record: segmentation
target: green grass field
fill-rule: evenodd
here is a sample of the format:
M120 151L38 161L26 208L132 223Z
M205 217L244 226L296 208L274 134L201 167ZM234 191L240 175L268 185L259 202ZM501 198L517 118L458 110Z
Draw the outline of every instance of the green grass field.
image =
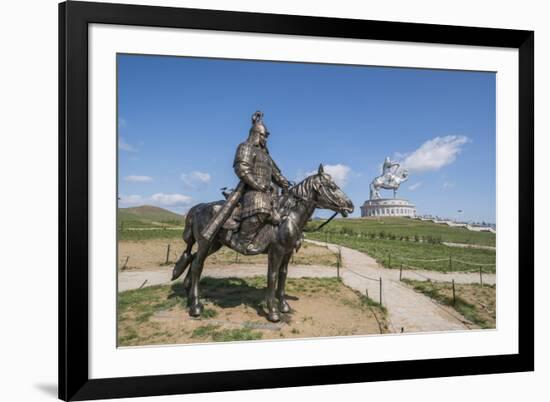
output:
M442 224L406 218L390 218L370 219L335 219L322 230L331 233L336 233L352 235L360 234L369 237L374 236L378 238L382 237L387 238L391 237L402 238L406 237L414 241L416 236L419 241L449 242L490 246L495 246L495 242L496 238L495 234L488 232L476 232L470 231L465 228L455 228ZM309 222L309 227L315 227L321 224L323 221Z
M157 228L161 229L164 227L182 227L185 223L185 217L183 216L161 208L152 206L139 206L141 207L123 208L118 208L117 227L121 230L135 228Z
M390 268L410 267L447 272L452 271L478 271L481 265L482 271L490 273L495 272L495 265L496 257L496 250L484 249L450 247L443 245L441 241L464 243L466 238L463 233L464 229L437 225L439 231L430 233L428 229L437 224L413 220L405 218L388 218L378 222L374 220L342 219L332 222L320 232L312 232L306 233L306 238L338 244L367 253L383 266ZM470 243L487 245L495 240L495 235L490 233L471 232ZM312 222L309 227L315 227L319 222ZM384 231L383 236L379 233ZM374 228L379 229L378 233Z

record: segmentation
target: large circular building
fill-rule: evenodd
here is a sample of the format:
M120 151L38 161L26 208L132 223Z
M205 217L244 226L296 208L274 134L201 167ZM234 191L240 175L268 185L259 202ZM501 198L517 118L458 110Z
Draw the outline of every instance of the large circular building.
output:
M361 211L361 217L412 217L416 216L416 206L403 199L375 199L365 201L363 205L360 207Z

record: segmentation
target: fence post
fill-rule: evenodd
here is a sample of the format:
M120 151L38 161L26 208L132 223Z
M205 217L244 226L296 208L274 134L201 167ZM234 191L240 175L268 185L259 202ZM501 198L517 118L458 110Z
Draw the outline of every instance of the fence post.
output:
M166 259L165 264L168 264L169 262L170 246L170 244L168 244L167 247Z
M453 301L453 305L457 304L456 303L455 285L454 279L452 279L452 287Z
M388 259L388 268L391 268L391 254L390 252Z
M337 263L337 277L339 280L340 276L340 269L341 259L340 248L338 248Z
M128 256L127 255L126 260L122 268L122 270L123 270L127 268L127 264L130 257Z
M379 291L380 295L379 295L380 300L380 304L381 306L383 305L382 302L382 277L380 277L379 282L380 282Z
M480 285L483 286L482 273L482 268L480 265L479 271L480 281Z
M449 256L449 269L451 273L453 271L452 262L452 256Z
M366 297L369 298L368 289L365 290L366 294Z
M400 266L400 270L399 279L401 282L402 278L402 273L403 265L401 262Z
M325 232L325 247L328 248L328 232Z
M237 252L235 252L235 263L238 263L239 259L239 253Z

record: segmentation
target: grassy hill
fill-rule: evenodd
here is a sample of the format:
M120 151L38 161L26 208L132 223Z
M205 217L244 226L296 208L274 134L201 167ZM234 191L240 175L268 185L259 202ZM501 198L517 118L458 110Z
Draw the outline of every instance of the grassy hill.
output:
M184 216L159 207L145 205L140 207L122 208L118 208L118 226L123 226L123 228L135 228L183 226L186 218Z
M488 232L476 232L470 231L465 228L449 227L447 225L407 218L389 217L388 218L372 219L335 219L322 230L334 234L360 235L372 238L398 240L403 239L415 241L435 243L447 242L482 245L489 246L495 246L496 237L495 234ZM309 224L311 228L317 226L323 221L317 221Z

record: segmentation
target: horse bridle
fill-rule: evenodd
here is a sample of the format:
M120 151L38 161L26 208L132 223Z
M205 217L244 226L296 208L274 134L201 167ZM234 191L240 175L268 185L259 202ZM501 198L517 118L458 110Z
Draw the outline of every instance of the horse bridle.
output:
M340 212L336 211L328 219L315 229L307 230L304 229L303 231L308 233L318 231L321 229L333 220ZM332 196L326 191L325 186L321 186L320 188L316 187L315 190L320 193L322 192L326 199L328 199L332 204L337 205ZM294 196L304 201L308 201L303 197L296 195L298 194L290 193Z

